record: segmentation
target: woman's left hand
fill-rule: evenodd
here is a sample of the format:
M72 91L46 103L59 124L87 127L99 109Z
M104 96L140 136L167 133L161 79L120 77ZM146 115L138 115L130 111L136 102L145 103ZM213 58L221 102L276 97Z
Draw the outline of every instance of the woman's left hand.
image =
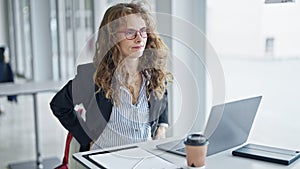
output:
M165 138L166 136L165 137L166 131L166 127L162 126L159 126L156 131L155 135L153 139L156 140Z

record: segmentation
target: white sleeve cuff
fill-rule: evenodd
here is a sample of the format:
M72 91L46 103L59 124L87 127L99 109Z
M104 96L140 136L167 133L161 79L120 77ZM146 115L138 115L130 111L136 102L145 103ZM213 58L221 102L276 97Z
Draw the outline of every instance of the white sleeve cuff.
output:
M158 125L164 127L168 128L169 125L166 123L161 123Z

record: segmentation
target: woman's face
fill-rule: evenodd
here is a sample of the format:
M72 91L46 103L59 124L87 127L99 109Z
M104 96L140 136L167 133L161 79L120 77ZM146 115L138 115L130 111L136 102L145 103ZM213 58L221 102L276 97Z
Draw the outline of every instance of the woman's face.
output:
M141 16L137 15L128 15L126 18L126 25L119 30L119 36L121 40L119 43L119 45L121 49L122 55L126 57L127 58L138 58L142 56L147 40L146 32L147 32L145 21L143 20Z

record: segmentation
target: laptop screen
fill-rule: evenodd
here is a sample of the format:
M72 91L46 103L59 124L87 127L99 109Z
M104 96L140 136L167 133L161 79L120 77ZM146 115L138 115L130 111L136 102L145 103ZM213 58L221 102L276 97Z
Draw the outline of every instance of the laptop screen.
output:
M234 147L242 144L247 141L256 113L262 97L260 96L258 97L250 98L227 103L215 106L212 107L211 113L209 118L207 124L204 134L208 137L210 144L208 147L208 155L212 154ZM220 119L218 123L214 122L217 117L223 108L223 112Z
M207 155L211 155L228 149L242 144L247 140L249 133L261 100L262 96L257 96L259 97L254 97L240 100L223 104L217 105L212 107L208 121L204 133L208 137L209 143ZM174 141L158 145L157 144L157 148L170 152L177 153L175 154L185 155L183 140Z

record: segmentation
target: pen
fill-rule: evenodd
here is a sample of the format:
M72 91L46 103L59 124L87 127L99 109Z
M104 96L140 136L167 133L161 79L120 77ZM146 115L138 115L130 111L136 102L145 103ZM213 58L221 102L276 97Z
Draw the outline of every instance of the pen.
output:
M132 169L137 169L137 167L147 158L143 158L135 164Z
M161 156L153 154L153 153L148 150L144 149L145 151L149 152L149 153L154 155L155 156L160 158L176 166L177 166L177 165L173 163L173 162ZM185 169L183 167L179 167L177 168L177 167L173 169ZM144 159L143 158L143 160L144 160ZM139 162L138 161L138 163L139 163Z
M172 164L177 165L172 162L173 161L167 160L168 159L161 157L163 156L158 156L158 155L156 156ZM182 167L177 167L179 168L175 168L178 169L185 169Z

